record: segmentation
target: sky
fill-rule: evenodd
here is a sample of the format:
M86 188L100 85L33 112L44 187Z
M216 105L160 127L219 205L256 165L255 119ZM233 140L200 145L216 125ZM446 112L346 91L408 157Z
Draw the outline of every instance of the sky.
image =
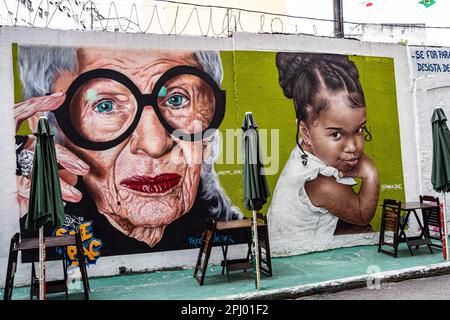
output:
M449 27L449 29L427 29L426 35L427 37L427 42L438 44L450 44L450 21L449 17L450 7L450 0L435 0L435 3L427 8L417 0L374 0L370 1L352 0L344 0L344 20L354 22L383 23L423 23L427 26L440 27ZM373 5L367 6L369 2Z
M425 23L431 25L448 25L448 11L450 8L450 0L435 0L436 3L427 8L417 0L374 0L370 1L362 0L344 0L344 19L350 21L376 23Z
M443 44L450 45L450 0L434 0L434 4L428 7L420 3L422 0L343 0L344 21L355 22L376 23L415 24L420 23L428 26L449 27L449 29L427 29L427 43L432 44ZM333 0L284 0L284 12L278 12L290 15L308 17L312 17L333 20ZM255 0L230 0L226 1L212 0L174 0L182 2L235 7L255 10ZM303 20L299 31L307 33L316 33L320 35L333 35L333 24L330 22L310 21ZM257 7L262 11L267 11L267 8L273 7L273 10L280 10L283 6L274 5L275 0L259 0ZM294 19L291 27L295 28L295 24ZM287 22L289 25L289 18Z
M449 27L449 29L426 29L427 44L450 45L450 4L450 0L434 0L434 4L427 8L419 2L424 0L343 0L344 21L353 22L377 23L414 24L420 23L428 26ZM333 20L333 0L286 0L282 1L272 0L173 0L175 1L195 4L227 6L245 9L265 11L273 10L278 13L296 16L319 18ZM271 32L303 33L327 36L334 36L333 22L325 22L310 20L304 20L286 18L285 30L280 31L280 22L266 18L264 32ZM140 15L139 20L145 27L152 16L152 9L155 4L175 8L177 4L160 2L153 0L93 0L101 10L104 15L108 15L110 3L114 2L119 12L119 16L130 17L131 3L136 3ZM242 25L250 32L258 32L261 14L242 13ZM223 24L224 10L216 9L215 23ZM198 11L204 13L203 24L208 25L209 12L206 8ZM180 13L180 29L185 20ZM184 15L189 15L192 9L185 9ZM347 35L352 25L346 25ZM164 10L160 10L160 14L164 14ZM112 17L117 16L112 12ZM247 27L253 24L253 28Z
M343 0L344 21L353 22L378 23L409 23L414 24L419 23L423 23L427 26L441 26L449 27L449 29L427 29L427 42L438 44L438 43L450 45L450 0L435 0L435 3L427 8L417 0ZM298 16L305 16L329 19L333 19L333 0L316 0L312 1L300 0L286 0L286 10L291 14ZM325 24L316 23L316 25L320 25L324 28Z

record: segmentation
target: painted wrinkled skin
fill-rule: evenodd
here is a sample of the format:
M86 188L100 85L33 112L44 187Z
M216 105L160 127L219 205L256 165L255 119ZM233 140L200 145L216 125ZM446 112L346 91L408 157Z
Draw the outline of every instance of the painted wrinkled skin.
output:
M205 150L200 142L193 143L176 140L169 135L159 121L152 107L145 107L137 128L127 140L114 148L104 151L87 151L68 142L68 147L90 166L92 170L83 177L90 194L96 202L99 211L106 216L110 223L125 234L153 246L159 242L162 237L165 226L187 212L192 206L199 186L202 154ZM122 73L132 80L142 93L151 93L156 80L167 70L178 65L186 65L200 68L190 52L171 53L165 52L135 52L116 50L92 49L79 49L79 73L100 68L112 69ZM135 177L144 177L153 178L159 175L175 175L176 186L169 185L168 190L164 190L164 184L159 186L142 190L133 190L123 181ZM122 106L127 106L129 113L134 114L135 104L131 95L122 89L121 98ZM72 75L62 74L56 79L54 91L65 91L64 84L68 83L67 78ZM85 113L91 113L91 118L96 118L85 104L79 103L81 110L77 114L89 116ZM179 109L165 109L169 112L184 111L195 108L192 104ZM116 128L124 127L131 122L123 117ZM84 118L80 116L79 121L80 128L85 123ZM199 86L184 84L188 88L199 88ZM98 96L102 94L101 88L95 88ZM102 115L98 114L98 119L90 120L92 126ZM113 133L116 127L113 124L108 132ZM95 100L91 94L85 96ZM189 98L194 101L193 93ZM85 134L103 134L99 132ZM202 96L199 92L193 91L198 95ZM166 95L170 95L170 88Z
M154 247L161 239L166 226L190 210L193 205L199 185L203 157L209 153L209 147L201 142L183 142L169 135L159 121L152 107L146 106L136 129L126 140L113 148L103 151L93 151L80 148L66 138L64 143L70 156L72 167L69 166L70 179L60 180L70 188L63 195L64 201L77 202L82 198L80 192L73 188L75 175L81 175L100 213L104 215L113 226L125 234ZM167 70L178 65L186 65L201 69L191 52L133 51L111 49L81 48L77 51L79 67L78 72L60 72L55 78L52 92L65 92L76 77L86 71L102 68L113 69L127 76L143 94L150 94L158 78ZM135 99L125 86L106 80L86 83L75 95L70 106L70 116L79 133L93 141L106 141L116 138L131 124L137 108ZM184 76L168 82L164 93L158 100L162 113L174 128L184 128L188 133L199 127L205 130L214 115L214 97L211 89L196 77ZM22 115L27 105L24 101L22 109L16 104L16 127L28 116L38 117L39 112L53 110L64 101L65 95L55 95L48 110L37 110L29 115ZM34 120L28 119L31 126Z

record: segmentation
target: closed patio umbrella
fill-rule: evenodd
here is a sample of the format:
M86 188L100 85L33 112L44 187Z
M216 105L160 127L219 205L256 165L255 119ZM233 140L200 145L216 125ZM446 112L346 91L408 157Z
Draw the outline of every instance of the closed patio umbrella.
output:
M38 125L35 134L36 138L36 142L31 179L31 184L29 202L29 208L25 225L25 229L34 231L39 230L39 296L41 300L45 300L45 255L44 226L49 225L53 227L59 227L63 224L64 218L64 208L61 191L55 148L53 140L53 134L46 117L40 117Z
M445 260L449 260L447 240L448 235L447 230L446 198L445 194L450 190L450 132L446 124L447 119L442 108L436 108L433 113L431 121L432 125L433 152L432 171L431 180L433 187L436 192L442 192L444 197L443 214L444 233L442 241L443 243L443 251Z
M256 276L255 280L257 290L260 288L260 273L259 260L260 262L258 240L256 212L260 210L267 201L267 199L270 194L265 175L264 176L263 167L260 156L260 150L259 137L257 131L257 125L251 112L246 112L242 127L244 132L242 145L243 149L243 179L244 201L244 207L248 210L252 210L253 226L252 230L253 236L252 244L255 260L255 270Z

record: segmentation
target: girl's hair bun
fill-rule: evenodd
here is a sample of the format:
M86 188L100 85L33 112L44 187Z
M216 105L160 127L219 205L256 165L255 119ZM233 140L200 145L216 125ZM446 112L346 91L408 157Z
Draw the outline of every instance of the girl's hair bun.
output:
M285 96L290 99L293 99L297 119L301 121L307 121L317 116L323 109L327 107L327 101L323 99L322 92L327 91L332 93L345 90L352 107L365 107L365 102L364 93L360 84L358 71L353 61L349 60L348 55L343 55L319 53L285 52L280 52L276 54L276 65L278 70L279 82Z
M347 73L350 78L354 79L358 79L359 75L356 67L354 63L347 58L349 57L345 55L318 53L284 52L278 52L276 55L276 64L279 76L279 82L284 94L288 98L293 98L294 94L294 88L299 78L317 78L312 74L315 68L321 70L328 69L324 76L336 74L332 69L339 70L339 73Z
M312 72L312 64L313 58L312 54L308 53L298 53L280 52L276 54L276 65L278 69L279 77L279 83L283 91L284 95L288 98L293 98L294 84L296 83L296 79L303 73L308 72Z

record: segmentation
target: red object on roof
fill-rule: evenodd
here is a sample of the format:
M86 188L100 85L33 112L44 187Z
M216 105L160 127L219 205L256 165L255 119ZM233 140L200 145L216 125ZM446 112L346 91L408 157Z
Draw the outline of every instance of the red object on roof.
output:
M373 5L373 3L371 2L369 2L365 4L367 5L365 6L369 7Z

